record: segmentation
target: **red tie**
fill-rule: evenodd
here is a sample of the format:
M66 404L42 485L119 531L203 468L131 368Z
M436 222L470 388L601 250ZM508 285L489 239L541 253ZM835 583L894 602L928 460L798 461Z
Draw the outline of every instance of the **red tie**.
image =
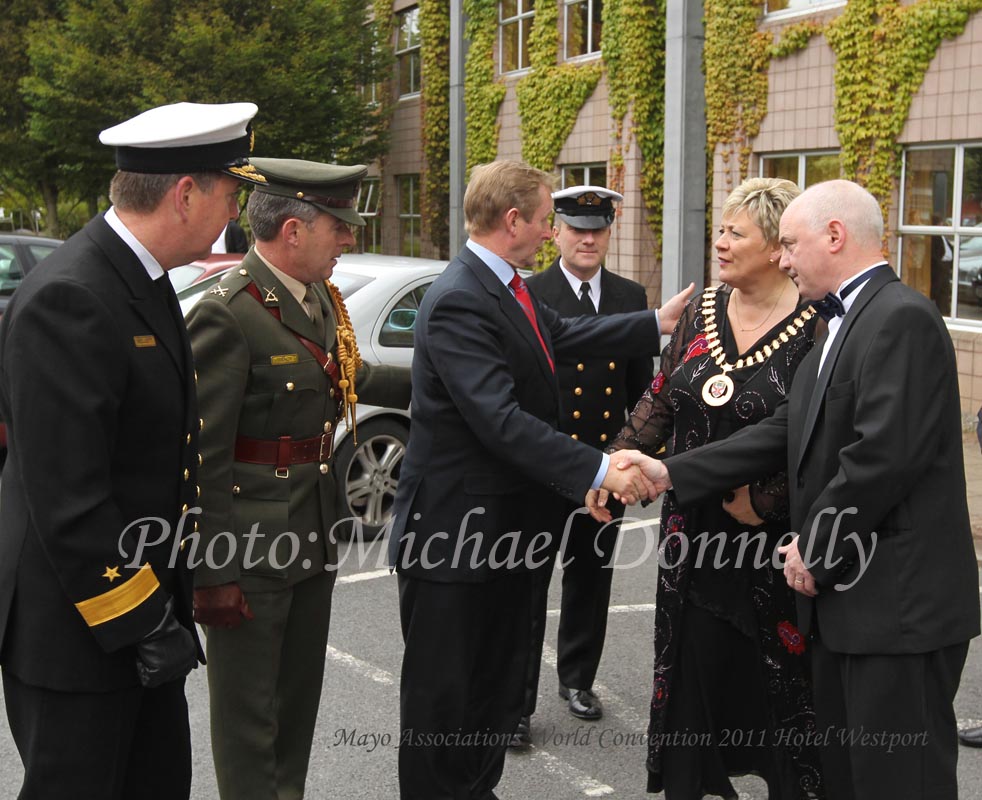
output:
M522 307L542 347L552 371L555 371L554 364L540 332L537 322L535 312L525 282L516 271L509 284L514 292L516 298Z

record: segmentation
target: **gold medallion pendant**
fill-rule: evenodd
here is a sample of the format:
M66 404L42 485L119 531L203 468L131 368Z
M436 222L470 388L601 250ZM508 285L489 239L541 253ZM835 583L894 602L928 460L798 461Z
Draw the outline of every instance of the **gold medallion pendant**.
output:
M717 407L725 404L730 400L734 393L734 384L732 380L726 373L722 373L707 380L702 389L702 398L708 405Z

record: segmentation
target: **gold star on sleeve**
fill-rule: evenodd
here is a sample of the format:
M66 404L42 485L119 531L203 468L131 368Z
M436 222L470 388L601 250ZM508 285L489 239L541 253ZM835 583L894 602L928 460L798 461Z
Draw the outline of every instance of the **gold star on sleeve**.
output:
M117 578L121 577L119 571L119 567L111 567L107 566L105 572L100 576L108 579L110 583Z

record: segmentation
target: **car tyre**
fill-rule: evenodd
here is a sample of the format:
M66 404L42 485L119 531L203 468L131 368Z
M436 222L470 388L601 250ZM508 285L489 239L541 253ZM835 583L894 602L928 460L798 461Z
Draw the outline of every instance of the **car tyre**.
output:
M339 539L347 541L356 536L359 529L363 540L370 541L376 540L391 517L401 466L405 455L409 432L407 427L392 419L372 419L357 427L357 447L350 435L341 442L335 454L334 468L338 486L338 518L344 522L335 528ZM361 522L352 522L353 517Z

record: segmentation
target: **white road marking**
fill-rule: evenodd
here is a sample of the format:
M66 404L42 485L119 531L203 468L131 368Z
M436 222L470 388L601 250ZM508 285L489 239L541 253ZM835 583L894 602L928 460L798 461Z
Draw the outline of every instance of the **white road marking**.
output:
M641 612L645 613L654 611L656 606L653 602L648 604L634 604L611 606L608 609L608 614L617 614ZM548 609L546 613L550 617L558 617L560 614L560 609Z
M660 524L660 517L645 519L635 519L622 523L620 529L622 531L628 531L647 528L652 529L657 528Z
M376 667L345 652L339 650L329 645L326 652L328 658L348 667L361 676L380 684L388 686L396 684L396 678L390 673Z
M573 786L587 797L599 797L614 794L613 788L594 779L545 750L534 747L530 750L529 755L532 761L544 771L565 781Z
M350 575L339 576L336 581L337 584L343 584L352 583L380 578L388 577L394 574L388 569L381 569L371 571L355 573Z

